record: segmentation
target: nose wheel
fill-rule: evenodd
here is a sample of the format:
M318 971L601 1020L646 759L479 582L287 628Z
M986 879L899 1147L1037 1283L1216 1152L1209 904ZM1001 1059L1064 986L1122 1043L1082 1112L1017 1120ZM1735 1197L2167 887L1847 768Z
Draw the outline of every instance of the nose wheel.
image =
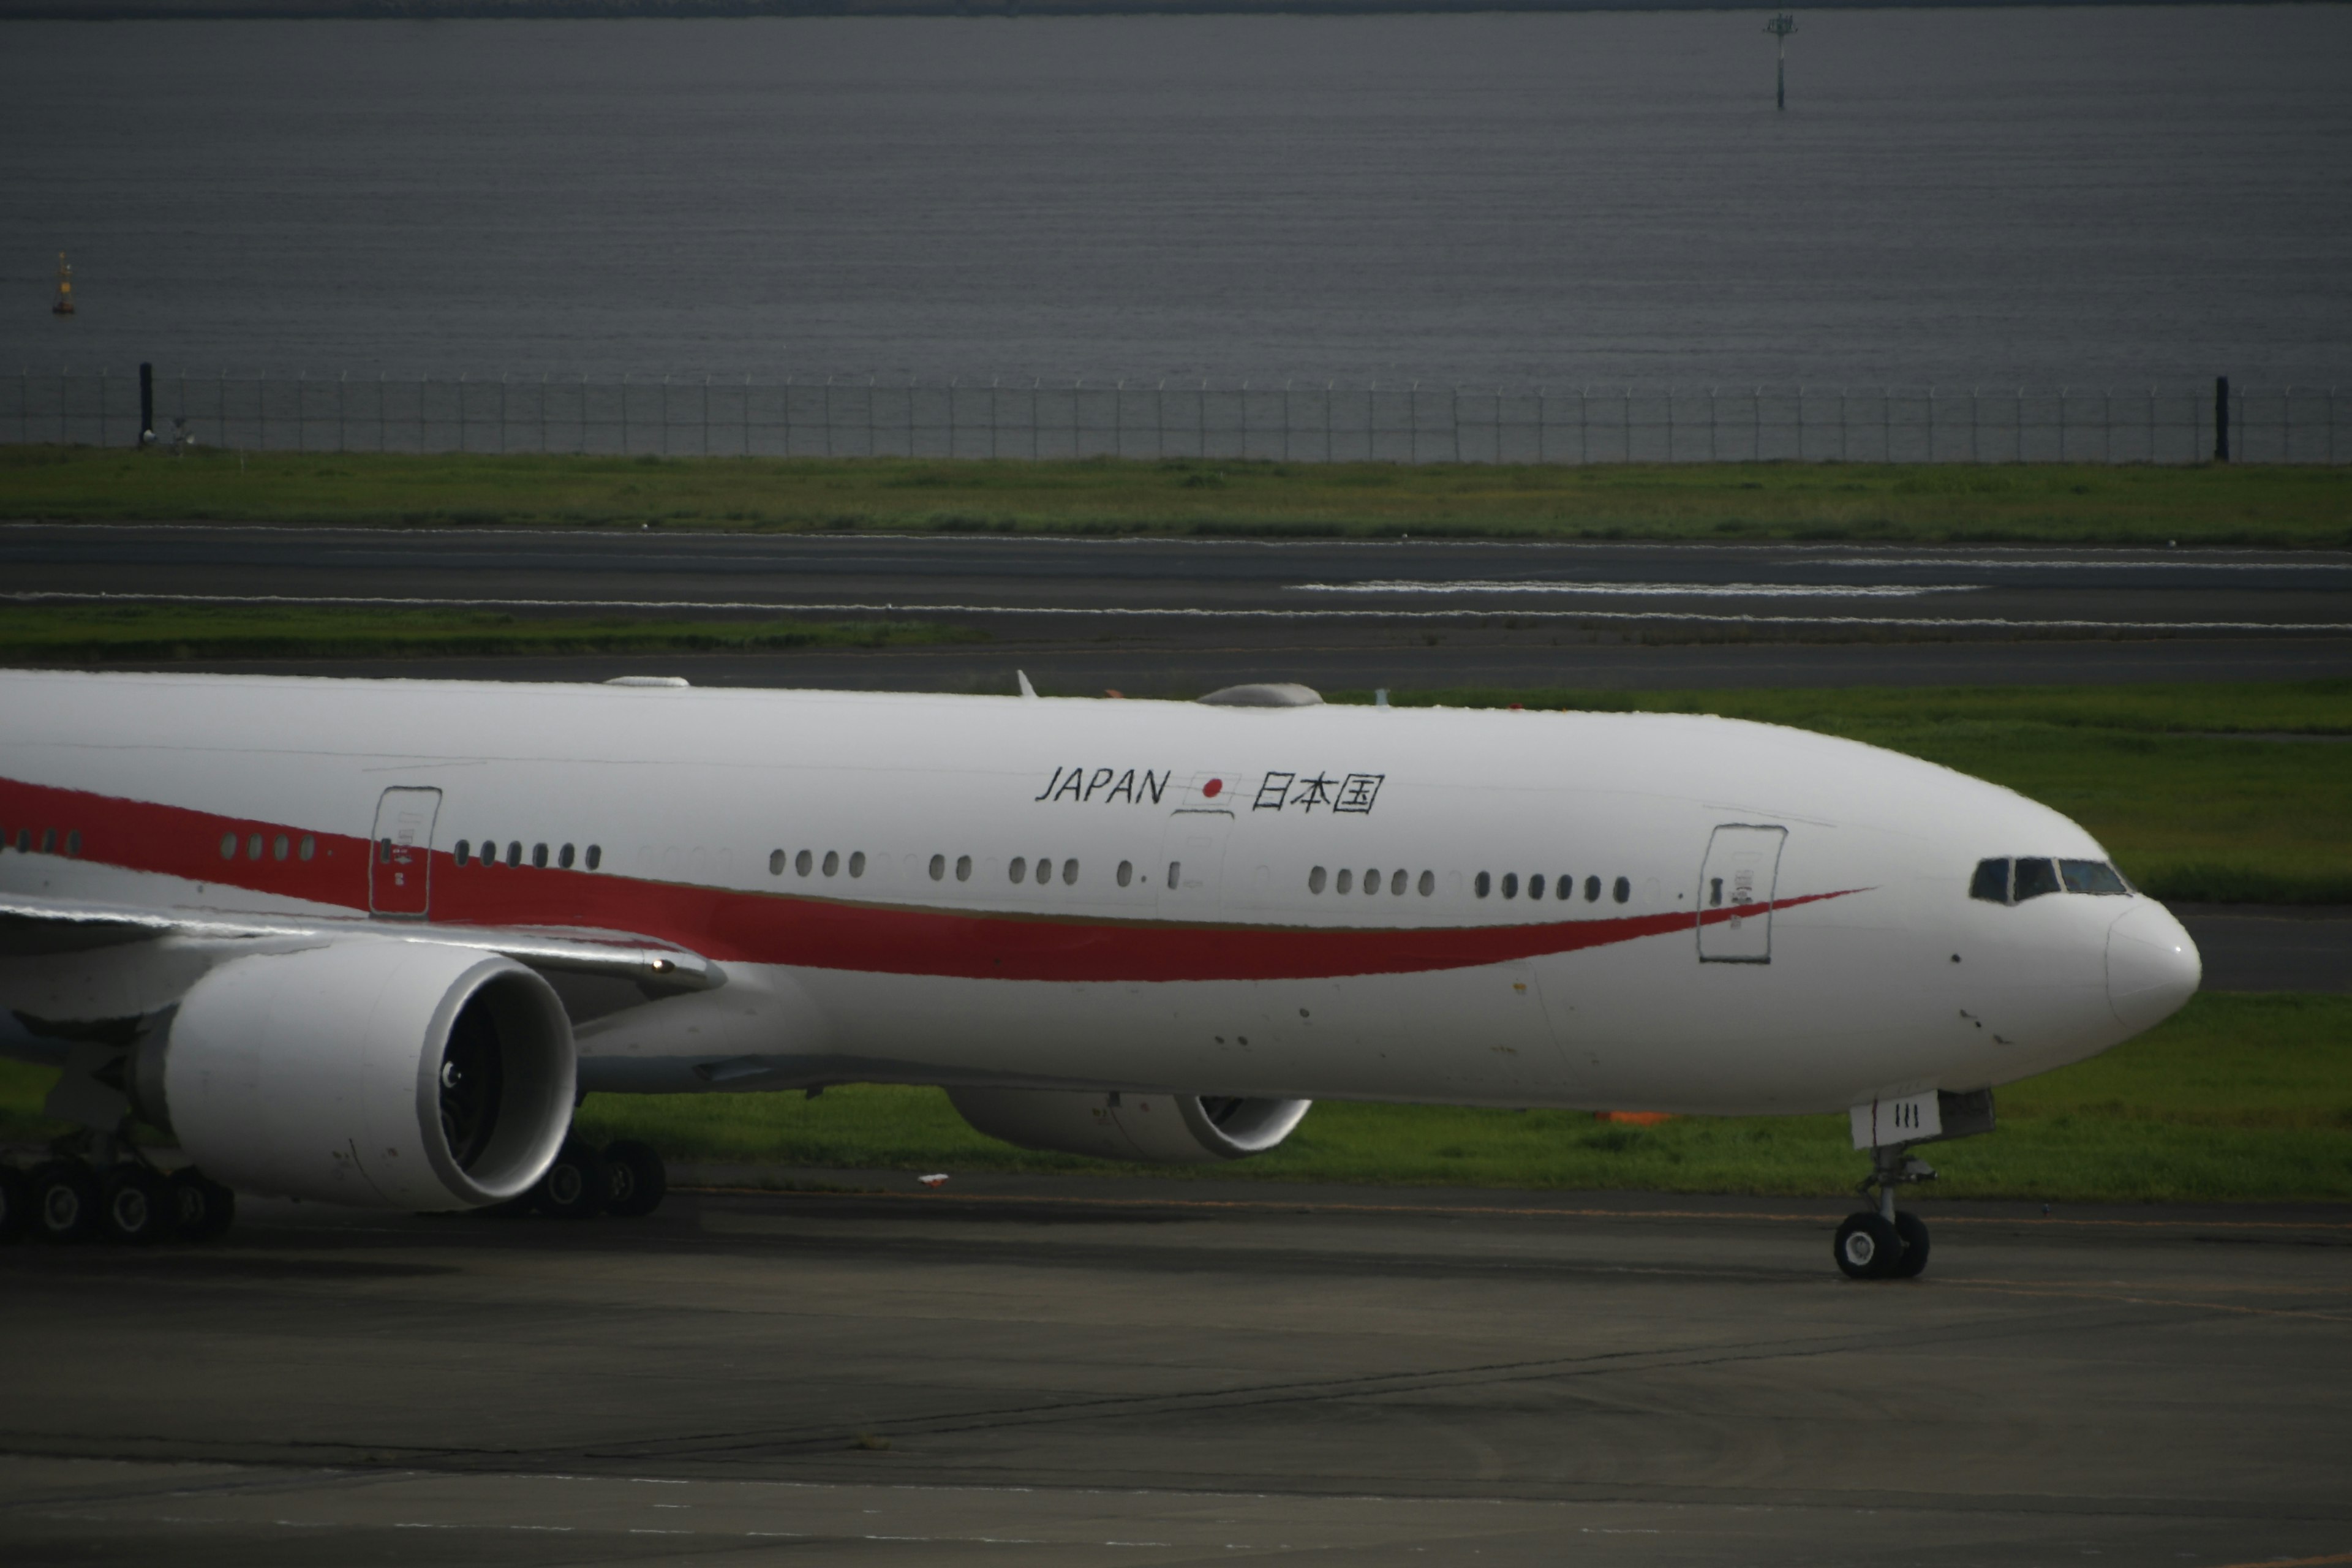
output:
M1931 1249L1927 1227L1915 1214L1895 1209L1895 1193L1900 1184L1935 1180L1936 1171L1923 1161L1909 1156L1906 1146L1895 1146L1874 1150L1876 1169L1859 1189L1866 1196L1876 1188L1876 1206L1848 1216L1839 1226L1833 1240L1833 1256L1841 1271L1851 1279L1916 1279L1926 1268Z

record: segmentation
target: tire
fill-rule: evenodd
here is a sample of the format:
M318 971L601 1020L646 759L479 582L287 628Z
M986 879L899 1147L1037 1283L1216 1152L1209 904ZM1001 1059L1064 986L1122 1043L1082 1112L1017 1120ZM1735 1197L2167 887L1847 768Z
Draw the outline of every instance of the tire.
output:
M31 1227L35 1201L32 1183L25 1173L12 1166L0 1166L0 1245L13 1244L23 1239Z
M177 1228L176 1196L168 1179L142 1164L124 1163L109 1171L100 1185L100 1224L104 1237L110 1242L132 1246L151 1246L170 1239Z
M235 1217L235 1193L189 1166L175 1173L171 1179L171 1192L181 1240L199 1242L213 1240L227 1231Z
M641 1217L652 1213L662 1204L667 1193L667 1168L657 1152L642 1142L625 1140L609 1144L602 1153L607 1174L607 1212L618 1217Z
M1890 1278L1907 1279L1918 1277L1927 1267L1931 1250L1927 1228L1916 1215L1908 1212L1899 1212L1895 1218L1895 1226L1902 1245L1899 1259L1888 1274Z
M1874 1211L1852 1214L1837 1229L1832 1251L1840 1269L1851 1279L1874 1279L1887 1278L1901 1258L1901 1241L1895 1227Z
M33 1203L31 1218L35 1230L46 1240L59 1245L79 1245L99 1234L100 1197L98 1183L87 1165L79 1160L62 1159L45 1162L32 1172Z
M582 1142L567 1142L534 1189L536 1208L549 1216L564 1219L588 1219L604 1212L609 1182L604 1163L594 1150Z

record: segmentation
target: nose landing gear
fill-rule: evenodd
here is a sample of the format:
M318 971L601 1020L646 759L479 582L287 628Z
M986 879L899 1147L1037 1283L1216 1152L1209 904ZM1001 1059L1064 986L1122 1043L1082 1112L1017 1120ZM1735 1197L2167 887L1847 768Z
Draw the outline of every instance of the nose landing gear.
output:
M1981 1134L1996 1128L1990 1089L1959 1093L1932 1090L1854 1106L1852 1116L1854 1148L1871 1152L1874 1170L1856 1189L1867 1199L1875 1188L1874 1206L1848 1216L1838 1227L1833 1242L1833 1257L1843 1274L1853 1279L1912 1279L1924 1272L1931 1251L1927 1227L1915 1214L1896 1210L1896 1191L1903 1184L1935 1181L1937 1171L1911 1152L1921 1144ZM1899 1142L1877 1142L1881 1132L1898 1130L1906 1135Z
M1866 1197L1874 1187L1877 1189L1876 1207L1847 1216L1836 1232L1832 1250L1839 1268L1848 1278L1861 1279L1916 1278L1927 1267L1930 1247L1927 1227L1915 1214L1895 1209L1895 1192L1900 1184L1934 1181L1937 1172L1923 1161L1909 1156L1907 1145L1874 1149L1875 1170L1857 1189Z

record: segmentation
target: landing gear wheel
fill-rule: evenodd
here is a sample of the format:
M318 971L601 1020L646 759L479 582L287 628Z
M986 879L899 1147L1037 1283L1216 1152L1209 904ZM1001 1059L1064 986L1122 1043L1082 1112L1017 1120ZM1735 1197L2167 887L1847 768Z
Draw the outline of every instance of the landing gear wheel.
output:
M608 1145L602 1153L607 1174L606 1212L619 1217L640 1217L652 1213L663 1202L667 1190L667 1169L659 1155L648 1145L634 1140L622 1140Z
M1895 1227L1902 1245L1899 1259L1888 1273L1888 1278L1907 1279L1918 1277L1927 1266L1930 1249L1927 1227L1913 1214L1906 1211L1896 1214Z
M40 1237L52 1243L68 1245L88 1241L99 1232L100 1194L97 1182L87 1165L76 1159L58 1159L41 1163L32 1173L33 1198L32 1220Z
M122 1163L110 1171L101 1184L100 1224L107 1240L127 1245L149 1246L169 1239L176 1228L176 1205L168 1180L142 1164Z
M11 1244L22 1239L30 1228L35 1204L33 1184L25 1173L12 1166L0 1166L0 1245Z
M191 1166L176 1172L170 1179L171 1196L177 1219L177 1232L182 1240L199 1242L214 1239L227 1231L235 1216L235 1193L210 1179Z
M1837 1229L1833 1251L1839 1268L1848 1278L1859 1279L1886 1279L1900 1263L1902 1244L1895 1226L1873 1211L1850 1215Z
M589 1219L604 1211L609 1184L604 1163L593 1149L579 1142L567 1142L536 1187L536 1207L550 1216L567 1219Z

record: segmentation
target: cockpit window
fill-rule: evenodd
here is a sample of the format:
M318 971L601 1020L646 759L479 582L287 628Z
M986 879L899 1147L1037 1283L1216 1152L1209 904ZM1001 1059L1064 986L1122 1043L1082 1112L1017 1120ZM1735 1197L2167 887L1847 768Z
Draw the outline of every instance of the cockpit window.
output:
M2013 901L2021 903L2036 897L2060 892L2062 889L2053 861L2043 858L2021 858L2014 862Z
M1970 883L1969 897L1983 901L2018 903L2047 894L2060 892L2096 895L2129 895L2133 890L2110 863L2084 859L2053 860L2040 858L1983 859L1977 866Z
M2059 862L2061 876L2068 892L2099 895L2128 895L2130 888L2108 863L2081 859L2066 859Z

